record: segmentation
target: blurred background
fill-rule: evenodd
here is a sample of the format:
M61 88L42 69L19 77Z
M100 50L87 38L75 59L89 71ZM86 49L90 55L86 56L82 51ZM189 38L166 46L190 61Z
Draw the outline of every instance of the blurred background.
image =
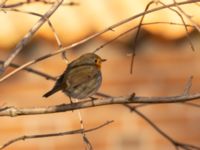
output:
M191 40L195 48L194 53L191 49L186 36L185 28L182 26L168 24L158 24L154 25L143 26L138 41L133 74L130 74L130 64L131 56L135 35L135 30L105 47L96 53L108 60L102 65L103 82L99 91L114 96L118 96L129 95L134 92L139 96L168 96L181 95L188 78L193 75L193 84L191 89L191 93L200 92L200 34L195 30L188 28ZM81 110L86 129L94 127L109 120L114 120L114 122L108 126L87 134L87 135L95 150L169 150L174 149L173 145L159 134L140 117L136 114L132 113L126 108L120 105L111 105ZM124 19L137 14L143 12L149 0L131 1L133 0L86 0L82 1L74 0L79 5L71 6L62 6L54 13L50 19L61 41L64 46L74 43L90 35L100 31ZM46 99L41 96L54 85L54 82L46 79L34 74L22 71L15 75L0 84L0 105L22 107L38 107L69 103L69 99L64 94L60 92ZM164 105L153 105L140 108L142 112L165 132L174 139L181 142L200 146L200 108L181 104L166 104ZM0 145L13 138L23 135L48 133L66 131L72 130L81 128L80 127L77 111L53 114L29 116L12 117L0 117ZM0 12L0 60L6 60L16 45L36 22L40 18L26 14L14 12L10 9L6 9ZM5 149L10 150L23 150L27 149L34 150L57 150L71 149L76 150L84 149L84 146L81 135L64 136L29 140L17 142ZM46 23L36 34L30 42L14 60L15 64L22 64L58 49L57 43L49 26ZM132 27L138 25L139 20L136 19L102 35L79 46L67 51L69 62L85 53L94 51L96 48ZM66 63L59 54L33 65L31 67L56 77L60 75L66 68ZM164 9L145 16L144 22L167 22L182 23L180 17L168 9ZM52 5L38 2L33 2L16 8L19 9L44 14ZM200 3L181 6L182 9L190 15L195 22L200 24ZM6 4L11 4L22 1L18 0L8 0ZM172 3L172 0L164 0L165 4ZM161 6L153 4L151 8ZM186 24L190 22L184 17ZM9 72L14 69L10 68L6 71ZM200 104L197 99L194 103Z

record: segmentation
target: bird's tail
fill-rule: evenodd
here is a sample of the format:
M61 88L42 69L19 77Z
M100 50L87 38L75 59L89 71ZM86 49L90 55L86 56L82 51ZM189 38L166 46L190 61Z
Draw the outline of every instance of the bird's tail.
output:
M55 87L49 91L42 96L46 98L52 95L60 90L60 89L61 88Z
M43 95L43 97L47 97L46 98L52 95L62 89L63 85L62 84L64 83L63 79L64 81L65 71L59 78L56 82L55 86L49 91Z

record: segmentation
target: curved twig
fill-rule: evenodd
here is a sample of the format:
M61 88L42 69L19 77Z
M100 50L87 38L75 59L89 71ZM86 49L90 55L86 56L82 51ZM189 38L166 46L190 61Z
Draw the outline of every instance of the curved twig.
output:
M133 43L133 47L131 60L130 71L131 75L133 72L134 60L136 53L136 49L137 43L139 36L140 31L141 29L142 23L146 14L144 14L141 19L139 23L138 28L136 32L136 35ZM146 12L152 4L154 4L154 1L150 1L146 6L145 10L143 11Z

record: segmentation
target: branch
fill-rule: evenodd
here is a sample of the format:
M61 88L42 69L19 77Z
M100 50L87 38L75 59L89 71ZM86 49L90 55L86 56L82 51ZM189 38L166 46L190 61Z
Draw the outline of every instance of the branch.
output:
M50 4L54 4L54 2L52 2L45 0L30 0L32 1L28 0L27 1L14 3L12 4L7 4L6 6L4 2L4 5L0 5L0 7L5 8L9 8L18 7L26 4L39 3ZM79 5L79 3L71 1L72 2L66 2L60 5L64 6L67 5L71 6L75 6Z
M5 5L8 0L3 0L1 4L0 3L0 8L1 8Z
M40 71L30 68L26 68L22 69L24 70L37 75L43 77L48 80L56 81L57 78L52 76ZM188 80L185 86L185 88L183 94L184 95L189 95L189 91L192 85L192 81L193 77L192 75ZM200 106L199 104L196 104L188 102L183 102L185 103L179 103L181 104L195 107L199 108ZM98 93L100 92L96 93L96 95L101 97L108 98L112 96L102 93ZM138 107L148 106L151 104L140 104L134 107L140 108ZM19 65L12 63L11 62L10 67L12 67L16 68L20 66L21 65ZM8 108L9 107L0 107L0 112L3 108L4 110ZM168 23L166 22L154 22L157 23ZM1 64L5 61L1 61L0 59L0 64ZM174 24L177 25L183 25L181 24ZM106 42L104 46L107 44ZM145 25L147 24L142 24ZM172 24L171 22L170 24ZM188 26L190 26L189 24ZM111 40L110 42L112 42Z
M178 11L174 9L169 7L169 9L176 13L180 18L182 22L184 25L185 30L186 32L186 36L192 50L193 51L195 51L195 49L189 35L189 31L187 27L183 17ZM164 6L166 5L160 1L157 2Z
M16 12L23 13L36 16L39 17L44 18L47 22L54 35L55 38L58 45L58 48L62 48L62 44L57 32L56 31L51 22L48 17L47 19L45 15L44 16L41 14L34 12L29 11L25 11L13 8L10 9L3 10L6 11L12 11Z
M12 144L17 142L23 140L23 141L29 139L44 138L51 137L60 136L69 135L78 134L82 134L82 132L87 133L87 132L91 132L101 128L109 124L114 122L112 119L111 121L107 121L107 122L98 126L97 127L85 130L80 129L69 131L62 132L56 133L43 134L31 135L26 135L18 137L7 142L1 146L0 145L0 150L1 150L7 147Z
M78 42L68 46L60 49L56 51L51 53L38 58L34 60L30 61L27 63L23 65L11 72L6 75L0 79L0 83L1 82L18 72L24 68L48 58L61 53L65 51L75 47L84 43L106 32L111 31L115 28L121 25L131 21L146 14L147 14L163 9L175 6L175 4L174 3L167 5L158 7L147 11L145 12L140 13L136 15L123 20L103 30L102 31L92 35ZM191 3L200 2L200 0L193 0L189 1L187 0L182 2L176 3L179 5L189 4Z
M183 93L183 95L189 95L190 94L190 90L192 86L193 75L192 77L191 75L186 83Z
M134 112L141 117L148 123L161 135L171 143L173 144L176 150L178 150L180 148L187 150L200 150L200 147L195 146L188 144L182 143L175 140L171 137L168 135L163 131L152 121L142 113L139 111L133 106L133 107L127 104L125 105L124 106L128 108L133 112Z
M180 104L191 106L195 107L200 108L200 105L198 104L187 102L182 103Z
M30 115L45 114L63 112L70 111L74 110L87 108L92 107L102 106L104 105L123 104L133 103L135 104L139 103L148 104L158 104L173 103L177 103L189 101L196 100L200 98L200 93L196 93L198 94L176 96L162 97L144 97L134 96L136 97L130 96L112 97L104 98L100 98L96 100L88 100L75 103L71 104L64 104L46 107L22 108L11 107L7 107L6 109L1 108L3 109L0 112L0 116L8 116L12 117L24 115Z
M101 45L93 51L95 53L101 49L108 45L119 38L132 31L138 28L139 26L139 25L137 26L136 26L120 34L116 37L109 41ZM42 77L46 78L47 80L51 79L49 80L54 80L55 82L56 78L56 77L51 76L43 72L27 67L25 68L21 69L29 72L32 73L33 73ZM172 25L183 26L184 24L172 22L148 22L150 23L146 23L140 24L143 26L149 25L160 24L167 24ZM20 67L20 65L12 63L8 65L11 67L16 68ZM194 28L194 26L187 24L185 25L188 27ZM6 61L0 60L0 64L2 64Z
M140 26L138 25L134 27L133 27L122 33L118 35L114 38L108 41L101 45L93 51L95 53L106 46L118 39L123 36L138 28ZM185 25L181 23L169 22L150 22L148 23L142 23L141 26L153 25L160 24L167 24L172 25L183 26ZM193 28L195 27L189 24L186 24L186 27L190 27Z
M190 16L183 11L176 1L177 0L173 0L174 3L180 12L192 23L199 32L200 32L200 27L196 22L191 19L191 16Z
M56 77L54 77L45 73L31 68L27 67L27 68L22 69L28 72L32 73L45 78L48 80L51 80L56 81ZM16 68L20 67L20 65L12 63L8 65L11 67ZM0 59L0 64L3 64L5 62L1 60Z
M139 36L140 31L142 26L142 23L146 14L144 14L141 19L140 21L137 29L135 38L133 44L133 50L131 60L130 70L130 74L132 74L133 70L134 61L136 50L137 43ZM152 4L154 4L154 1L150 1L146 6L145 10L143 11L146 12Z
M38 21L29 31L16 46L13 51L7 59L3 65L2 70L3 73L7 67L8 67L11 62L17 55L22 49L30 40L31 38L37 31L46 21L47 19L45 18L48 18L56 11L58 7L62 4L63 0L61 0L59 1L52 6L44 15L44 17L41 17Z

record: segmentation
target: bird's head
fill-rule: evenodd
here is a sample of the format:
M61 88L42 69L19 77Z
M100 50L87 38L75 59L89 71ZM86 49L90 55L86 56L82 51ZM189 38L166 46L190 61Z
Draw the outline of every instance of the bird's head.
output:
M83 65L95 65L99 68L101 68L102 61L103 62L107 60L105 59L103 59L97 55L93 53L87 53L81 56L77 59L73 61L70 65L70 67L78 66Z

